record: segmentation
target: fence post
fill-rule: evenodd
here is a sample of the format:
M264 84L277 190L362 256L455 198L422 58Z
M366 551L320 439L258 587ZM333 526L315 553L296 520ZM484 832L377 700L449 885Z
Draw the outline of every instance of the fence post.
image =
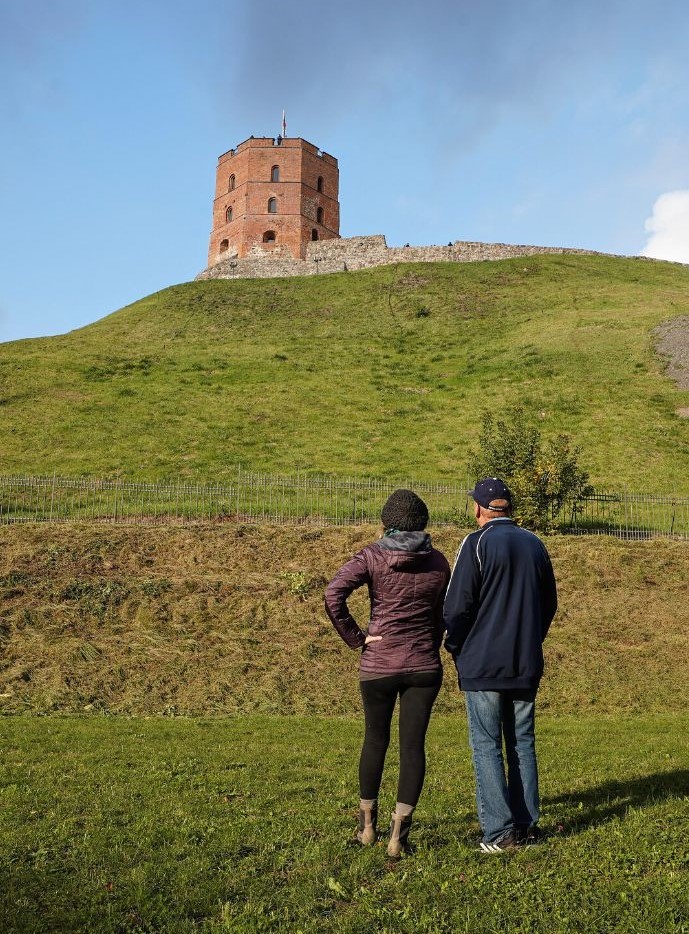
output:
M237 465L236 490L236 521L239 522L240 510L240 487L241 469L241 465Z
M672 515L669 534L672 536L674 531L675 518L676 514L676 508L677 504L673 498L672 505Z
M52 477L51 492L51 499L50 506L49 521L52 522L53 520L53 514L55 491L56 477L55 470Z

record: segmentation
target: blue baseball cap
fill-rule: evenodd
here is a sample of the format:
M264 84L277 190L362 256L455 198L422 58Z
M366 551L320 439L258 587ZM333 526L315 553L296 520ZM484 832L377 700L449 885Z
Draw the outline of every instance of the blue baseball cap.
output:
M473 490L469 492L475 502L487 509L492 509L499 512L505 512L512 504L512 494L509 488L499 478L489 477L477 482ZM497 500L506 500L510 506L491 507L490 503Z

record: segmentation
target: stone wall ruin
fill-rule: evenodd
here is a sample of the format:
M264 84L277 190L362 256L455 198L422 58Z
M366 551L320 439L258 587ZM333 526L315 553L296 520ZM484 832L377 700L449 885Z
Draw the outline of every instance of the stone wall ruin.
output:
M418 246L388 247L384 235L375 235L324 240L307 244L304 260L295 259L287 249L274 248L268 251L256 246L243 258L229 254L196 276L197 280L220 278L265 278L303 276L356 270L400 263L469 262L496 260L545 254L607 255L596 251L573 248L518 245L464 241L456 241L446 246Z

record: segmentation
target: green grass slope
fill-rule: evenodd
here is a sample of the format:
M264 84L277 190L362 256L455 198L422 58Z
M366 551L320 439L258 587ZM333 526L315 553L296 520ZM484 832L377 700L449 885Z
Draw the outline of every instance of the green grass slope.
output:
M525 258L493 263L408 265L303 279L212 281L183 284L157 293L87 327L63 336L10 343L0 346L0 399L3 423L0 472L82 474L150 479L183 476L223 481L237 466L271 472L301 470L327 473L437 479L464 476L468 447L478 432L480 412L522 402L541 422L544 434L567 430L583 448L582 461L596 484L665 491L686 488L689 471L689 422L674 413L689 400L663 373L663 362L654 356L652 329L662 321L689 312L689 267L624 259L565 255Z

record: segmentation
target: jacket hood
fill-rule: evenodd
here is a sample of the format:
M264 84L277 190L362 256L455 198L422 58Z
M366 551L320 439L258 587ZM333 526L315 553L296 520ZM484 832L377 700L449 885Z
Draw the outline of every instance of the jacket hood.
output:
M376 543L383 551L400 551L410 555L425 555L429 554L432 548L431 541L431 536L426 532L393 532L378 539Z

